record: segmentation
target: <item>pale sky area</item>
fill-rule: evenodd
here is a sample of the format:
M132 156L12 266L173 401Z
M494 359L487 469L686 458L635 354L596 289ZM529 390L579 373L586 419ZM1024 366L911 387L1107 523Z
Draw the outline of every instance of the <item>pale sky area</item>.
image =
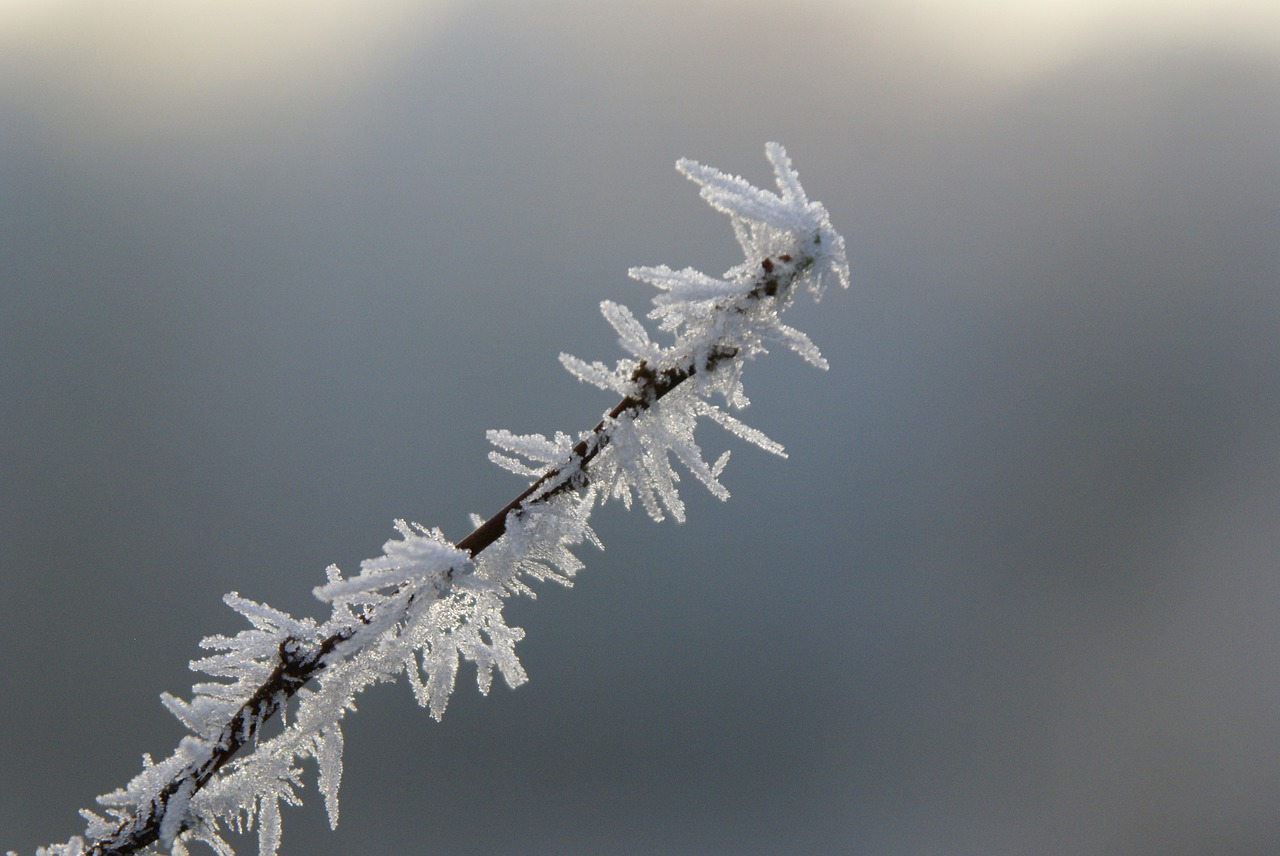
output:
M467 6L489 6L501 17L501 5L433 0L380 0L368 4L341 0L284 0L280 2L128 0L109 4L72 0L0 0L0 34L8 60L30 76L48 111L71 110L77 118L96 120L115 133L137 133L214 108L214 118L226 115L225 101L276 104L314 97L316 85L344 89L359 88L406 51L419 50L444 34ZM682 17L733 16L745 8L767 25L754 48L776 58L790 50L790 38L812 24L853 38L871 22L885 40L938 54L937 60L986 77L992 86L1020 82L1099 47L1117 46L1125 50L1208 47L1273 56L1280 47L1280 7L1266 0L1043 0L905 0L861 3L856 0L799 0L776 5L763 1L741 5L730 0L691 4L641 3L636 17L670 21L654 33L682 27ZM591 23L570 18L564 23L590 31ZM661 43L650 46L660 56Z
M685 156L765 182L764 142L777 139L847 240L854 288L792 311L832 364L824 374L781 352L749 367L745 420L786 445L780 461L705 426L707 457L732 448L723 505L686 478L687 524L660 523L610 505L595 517L606 551L587 550L577 584L510 605L530 683L481 697L465 668L443 723L434 723L402 684L370 691L347 721L341 824L330 832L308 770L301 809L284 810L282 853L853 854L872 856L1270 856L1280 851L1280 84L1280 3L1244 0L793 2L303 2L0 0L0 572L6 652L0 663L0 850L31 854L84 828L76 812L135 775L143 752L166 757L183 734L158 694L188 695L200 637L241 629L219 597L230 590L308 617L324 614L311 594L331 562L353 571L408 517L459 538L524 485L486 461L485 429L580 432L614 403L561 370L559 352L611 363L622 355L597 305L611 299L643 312L651 295L625 275L632 265L694 266L715 275L739 261L727 224L671 166Z

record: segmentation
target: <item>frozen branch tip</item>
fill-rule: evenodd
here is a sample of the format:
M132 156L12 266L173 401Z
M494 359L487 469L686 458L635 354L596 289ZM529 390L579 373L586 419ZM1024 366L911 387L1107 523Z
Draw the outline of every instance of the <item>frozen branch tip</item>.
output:
M575 378L620 397L594 427L575 436L489 431L492 462L532 482L517 497L455 544L434 528L396 520L397 536L349 578L333 565L314 594L331 609L327 619L299 618L232 593L223 599L252 625L234 636L209 636L199 644L210 653L190 665L212 679L194 685L190 702L165 693L161 700L189 732L170 756L158 762L144 756L144 769L123 788L98 797L99 811L82 811L88 825L83 835L38 850L40 856L104 856L167 851L182 856L197 842L224 856L234 853L224 834L257 830L262 856L277 854L281 839L281 805L300 805L302 763L314 761L330 825L336 828L343 757L342 722L360 692L374 684L404 677L418 702L437 720L443 716L463 659L475 664L479 690L487 694L496 671L511 688L528 680L514 648L525 632L504 622L503 603L512 594L534 595L530 583L551 580L568 585L583 565L572 549L586 543L601 545L588 520L595 507L611 500L641 505L652 519L686 519L673 464L678 463L719 499L730 495L720 480L729 455L708 463L694 437L699 418L709 419L752 445L782 456L784 447L731 414L748 403L741 384L745 365L772 345L782 345L819 369L828 365L808 335L781 322L781 314L801 291L819 300L830 284L850 285L844 240L832 227L823 204L809 200L783 147L771 142L765 149L776 179L776 193L691 160L678 160L677 169L700 187L702 199L729 217L745 260L719 277L661 266L632 268L629 275L658 289L648 316L665 343L658 342L627 307L605 300L600 307L628 357L611 366L561 353L560 361ZM263 724L289 711L289 720L269 739L262 734Z

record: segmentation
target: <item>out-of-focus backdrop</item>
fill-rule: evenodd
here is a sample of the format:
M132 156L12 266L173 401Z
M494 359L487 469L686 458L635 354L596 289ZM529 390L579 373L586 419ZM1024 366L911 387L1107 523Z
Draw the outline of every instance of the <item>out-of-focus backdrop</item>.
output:
M429 720L403 685L376 688L349 719L340 827L328 832L309 771L306 808L285 812L283 854L407 852L489 854L1276 854L1280 842L1280 6L1266 0L544 2L0 0L0 848L25 852L83 829L76 811L135 775L143 751L166 756L183 733L156 696L188 693L199 638L242 626L218 598L230 589L303 615L323 613L310 594L331 561L353 571L407 516L459 537L523 485L485 461L484 429L581 431L613 402L562 372L558 352L611 362L620 355L597 302L648 303L628 266L664 263L719 272L738 260L729 227L671 167L683 155L766 182L763 142L778 139L848 242L854 288L793 312L832 362L826 375L780 353L751 367L747 420L788 445L786 462L707 433L709 448L734 448L723 506L689 484L690 522L659 525L611 506L597 516L606 552L587 551L577 586L511 605L531 683L480 697L467 670L442 725Z

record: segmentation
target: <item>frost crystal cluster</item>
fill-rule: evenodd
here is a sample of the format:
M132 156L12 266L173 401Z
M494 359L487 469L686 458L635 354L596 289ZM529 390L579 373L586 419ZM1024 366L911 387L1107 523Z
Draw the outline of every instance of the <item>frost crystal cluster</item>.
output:
M676 164L711 206L729 216L746 260L719 277L664 266L633 268L630 275L659 289L648 317L662 336L657 342L628 308L606 300L601 309L630 357L612 366L563 354L560 361L575 377L621 397L594 428L575 437L489 432L493 462L534 481L521 495L454 545L438 530L397 520L398 535L351 577L332 566L314 594L332 608L325 621L300 619L232 593L224 599L253 625L234 637L211 636L200 643L210 654L190 665L213 680L195 684L190 702L165 694L162 701L190 732L167 759L144 758L144 769L126 787L98 798L102 813L86 811L86 834L39 851L50 856L155 852L157 848L184 855L193 842L202 842L218 854L232 854L223 832L257 830L261 855L276 854L281 838L281 805L298 805L303 763L314 760L331 827L336 826L343 753L342 721L363 688L404 676L418 702L438 719L444 714L462 659L475 663L480 692L488 692L495 669L512 688L527 680L514 648L524 632L505 623L501 607L509 594L532 594L529 582L550 579L566 584L583 565L570 549L585 542L600 544L588 521L594 507L611 499L640 503L652 518L684 520L676 463L723 500L729 494L719 480L729 454L708 463L694 438L697 421L704 417L767 451L782 455L782 447L729 413L748 404L741 385L745 363L771 345L783 345L821 369L827 364L807 335L781 322L780 315L801 288L819 298L830 283L849 286L843 239L832 229L824 206L808 200L781 145L769 144L766 152L776 174L777 193L686 159ZM272 737L262 734L263 724L279 714L283 724Z

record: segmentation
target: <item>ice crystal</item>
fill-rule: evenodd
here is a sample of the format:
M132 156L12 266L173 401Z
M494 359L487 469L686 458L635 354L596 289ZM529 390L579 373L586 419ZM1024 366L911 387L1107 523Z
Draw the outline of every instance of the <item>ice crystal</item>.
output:
M438 530L396 520L399 536L349 578L333 565L314 594L332 609L328 620L301 619L233 593L224 599L252 625L235 636L209 636L200 645L211 653L190 665L215 680L195 684L190 702L164 693L162 702L190 732L170 757L157 763L145 757L143 770L124 788L97 798L106 815L86 811L87 836L40 850L50 856L141 852L158 846L182 856L198 841L222 856L233 854L222 833L257 830L261 856L274 856L281 842L281 804L298 805L303 761L314 760L330 825L336 827L343 752L342 720L365 687L404 675L417 701L437 719L443 716L463 660L475 664L478 689L487 694L496 671L512 688L528 680L514 648L525 632L504 622L503 603L512 594L534 595L531 583L548 580L568 585L583 565L572 549L586 543L602 547L588 520L595 506L611 499L641 504L653 519L686 517L677 487L682 469L722 500L730 495L720 480L730 454L708 463L694 435L700 417L769 452L783 456L782 446L727 412L748 405L741 381L746 361L780 343L820 369L827 364L808 336L780 322L779 315L802 287L818 299L829 284L849 285L843 238L832 229L824 206L808 200L782 146L770 143L765 150L775 172L777 193L686 159L676 164L711 206L728 215L746 259L717 278L688 268L636 267L630 275L659 289L648 317L671 343L660 345L628 307L606 300L600 308L629 358L613 367L563 354L560 361L576 378L622 397L594 428L575 437L489 431L492 461L534 483L512 504L455 545ZM283 726L267 738L260 728L278 713Z

